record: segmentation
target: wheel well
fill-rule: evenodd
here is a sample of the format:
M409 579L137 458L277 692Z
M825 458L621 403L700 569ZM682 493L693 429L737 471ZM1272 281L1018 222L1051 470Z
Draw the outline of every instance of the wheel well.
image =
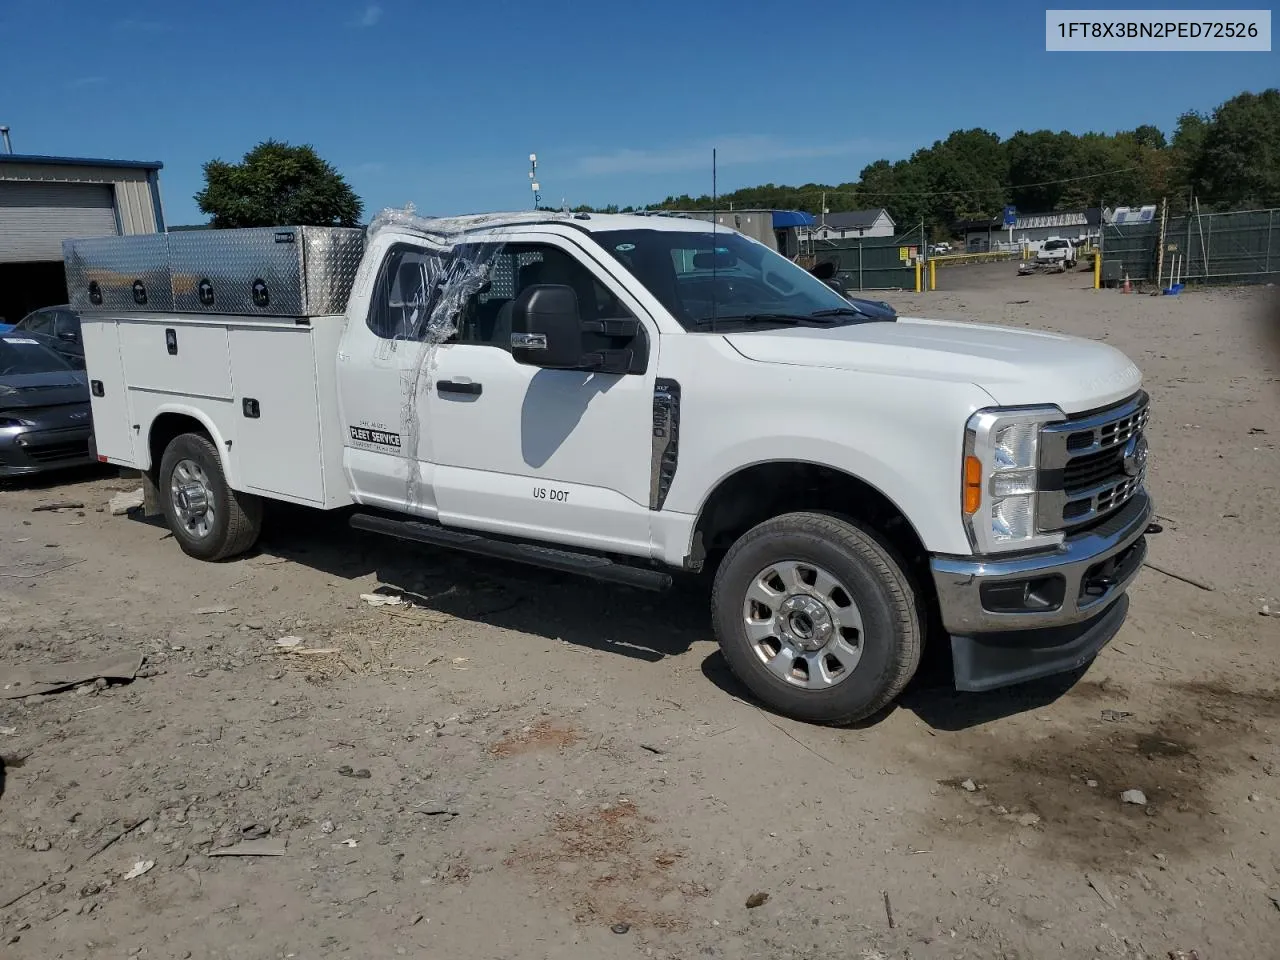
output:
M740 536L756 525L782 513L804 510L827 512L855 520L875 532L898 557L919 588L931 593L927 550L907 518L883 493L858 478L831 467L799 462L773 462L747 467L722 481L706 502L695 525L692 563L700 565L706 558L726 551Z
M200 421L189 415L169 412L159 415L151 425L148 441L151 467L150 472L153 477L158 476L161 460L169 444L177 437L186 433L195 433L213 440L208 431Z

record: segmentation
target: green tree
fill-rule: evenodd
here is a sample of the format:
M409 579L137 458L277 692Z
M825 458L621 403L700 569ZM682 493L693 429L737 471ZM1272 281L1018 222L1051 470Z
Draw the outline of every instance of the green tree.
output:
M204 164L205 187L195 197L201 211L210 216L213 228L229 228L295 225L336 226L356 226L361 218L363 203L333 166L322 160L310 145L295 145L268 139L247 152L240 163L229 163L216 159Z
M978 128L953 132L945 141L939 141L912 161L923 165L928 185L925 219L937 234L948 233L955 221L990 218L1002 209L1008 189L1008 163L1006 150L996 134Z
M1007 142L1012 201L1019 209L1029 213L1051 211L1061 207L1067 181L1084 173L1101 172L1096 170L1083 171L1079 162L1080 149L1078 137L1068 132L1056 133L1046 130L1032 132L1018 131Z
M1132 136L1138 145L1152 149L1161 150L1168 146L1164 133L1156 126L1149 124L1144 124L1132 131Z
M1205 202L1223 209L1280 203L1280 89L1272 88L1259 94L1243 93L1225 102L1216 109L1204 132L1198 157L1193 169L1197 190Z

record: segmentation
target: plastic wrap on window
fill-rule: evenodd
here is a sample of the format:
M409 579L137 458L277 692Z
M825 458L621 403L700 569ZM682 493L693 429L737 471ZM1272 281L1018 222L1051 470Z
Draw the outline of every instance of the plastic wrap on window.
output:
M383 230L422 240L428 253L401 271L396 279L403 319L401 327L394 332L394 339L382 339L378 348L385 355L411 350L411 362L402 367L401 396L401 456L406 462L406 500L411 510L421 504L420 415L433 383L439 347L455 335L468 302L488 289L493 279L495 261L505 252L500 230L504 226L561 219L567 215L544 212L494 214L444 218L419 216L411 206L401 209L385 209L371 221L368 232L370 246Z

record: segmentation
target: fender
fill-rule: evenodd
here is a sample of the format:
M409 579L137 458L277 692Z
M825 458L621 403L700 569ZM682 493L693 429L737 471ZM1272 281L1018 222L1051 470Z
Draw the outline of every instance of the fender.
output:
M689 528L686 555L693 546L693 535L711 497L731 478L748 469L770 463L803 464L833 470L861 483L880 494L902 517L928 549L948 548L966 552L967 545L960 520L958 491L955 504L947 502L938 503L935 491L912 476L863 451L837 447L794 436L769 438L764 444L754 441L726 448L717 459L720 463L731 462L734 466L719 470L718 475L699 500ZM762 445L771 449L775 455L767 457L751 457Z
M146 441L136 453L139 469L146 472L159 465L151 463L151 435L157 421L166 414L180 415L197 421L209 435L218 451L222 468L228 484L233 489L240 490L235 458L229 455L231 442L204 411L180 402L163 402L153 413L144 434Z

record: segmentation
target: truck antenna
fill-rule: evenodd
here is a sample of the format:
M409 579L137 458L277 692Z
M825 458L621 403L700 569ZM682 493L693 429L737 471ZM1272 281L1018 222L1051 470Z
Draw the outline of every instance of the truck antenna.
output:
M713 146L712 167L712 284L711 290L712 296L712 312L710 328L711 332L715 333L718 310L717 303L717 272L718 250L716 238L716 233L718 216L717 203L717 151Z

